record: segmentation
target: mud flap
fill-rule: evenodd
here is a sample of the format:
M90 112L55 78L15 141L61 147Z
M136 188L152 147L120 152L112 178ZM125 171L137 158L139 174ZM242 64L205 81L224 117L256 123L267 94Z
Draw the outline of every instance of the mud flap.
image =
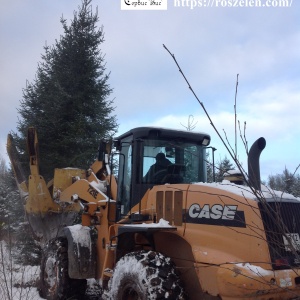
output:
M72 225L64 228L64 234L67 238L68 242L68 269L69 277L75 279L79 279L96 278L96 238L93 234L93 230L89 227L80 225Z

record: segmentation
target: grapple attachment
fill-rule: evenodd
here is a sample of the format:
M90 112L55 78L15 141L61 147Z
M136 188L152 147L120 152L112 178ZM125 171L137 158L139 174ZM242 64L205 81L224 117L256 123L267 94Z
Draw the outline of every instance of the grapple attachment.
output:
M60 235L64 227L67 226L72 225L80 209L79 203L75 203L70 200L62 203L53 197L44 179L39 173L38 150L38 140L35 128L28 128L27 144L30 160L30 175L27 183L18 157L18 153L12 137L9 133L7 143L7 150L15 176L25 210L25 213L35 238L39 242L44 243ZM70 184L74 173L74 169L70 169L70 174L69 178ZM76 169L78 173L84 173L80 170Z

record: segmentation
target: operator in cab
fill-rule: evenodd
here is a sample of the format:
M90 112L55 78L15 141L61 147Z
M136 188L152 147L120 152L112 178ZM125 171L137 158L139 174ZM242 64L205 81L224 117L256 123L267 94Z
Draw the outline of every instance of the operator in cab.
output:
M166 157L164 153L161 152L156 155L156 163L151 166L148 171L144 178L144 182L151 183L160 183L162 180L167 174L167 170L168 166L172 164Z

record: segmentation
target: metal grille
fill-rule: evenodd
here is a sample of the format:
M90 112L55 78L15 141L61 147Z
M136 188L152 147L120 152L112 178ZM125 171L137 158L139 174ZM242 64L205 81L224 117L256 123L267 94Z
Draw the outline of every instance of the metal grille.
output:
M300 266L300 242L299 238L300 234L300 202L289 202L274 201L270 202L259 203L259 205L265 229L267 240L269 247L272 264L274 270L281 269L288 269Z
M161 220L160 219L160 218L164 218L165 220L169 221L170 225L179 226L181 226L183 217L182 215L183 211L183 192L181 191L158 191L156 195L156 203L157 221Z

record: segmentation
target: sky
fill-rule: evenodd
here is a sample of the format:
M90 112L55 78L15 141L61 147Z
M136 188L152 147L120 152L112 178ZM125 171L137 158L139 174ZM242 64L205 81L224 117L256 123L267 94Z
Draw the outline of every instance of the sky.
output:
M195 130L211 134L211 146L216 147L215 160L219 161L229 155L197 100L191 92L170 55L163 46L164 44L175 57L194 91L204 106L223 139L235 149L235 119L239 121L242 134L250 147L258 137L266 138L266 147L260 156L261 175L264 180L270 175L281 174L285 167L293 173L300 163L300 125L300 1L285 0L237 1L167 0L167 10L123 10L124 1L132 8L137 0L92 0L94 11L98 6L99 22L105 33L105 42L100 46L105 57L107 71L110 75L109 83L113 91L110 98L114 100L115 114L119 124L118 135L138 126L156 126L186 130L189 119ZM1 45L0 66L0 155L7 160L5 147L7 133L16 130L22 90L26 87L26 83L34 80L45 44L52 45L64 33L59 18L72 19L74 10L81 4L81 0L0 0L0 41ZM244 144L237 129L237 151L243 166L247 166ZM235 105L236 85L237 92Z

